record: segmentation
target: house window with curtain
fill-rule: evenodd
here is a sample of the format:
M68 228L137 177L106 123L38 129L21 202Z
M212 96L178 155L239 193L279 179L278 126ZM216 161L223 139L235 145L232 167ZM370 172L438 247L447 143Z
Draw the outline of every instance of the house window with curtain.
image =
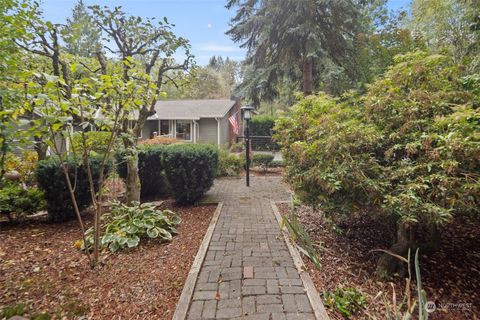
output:
M192 125L191 121L181 120L177 120L176 123L176 137L178 140L191 141L192 141Z

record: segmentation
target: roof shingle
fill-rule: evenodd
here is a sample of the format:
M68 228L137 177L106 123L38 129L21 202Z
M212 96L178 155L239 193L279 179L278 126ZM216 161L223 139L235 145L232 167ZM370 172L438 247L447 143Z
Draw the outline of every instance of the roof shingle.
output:
M200 100L168 100L158 101L155 106L156 114L148 119L188 119L197 120L201 118L219 118L224 117L231 108L235 105L236 101L227 99L204 99Z

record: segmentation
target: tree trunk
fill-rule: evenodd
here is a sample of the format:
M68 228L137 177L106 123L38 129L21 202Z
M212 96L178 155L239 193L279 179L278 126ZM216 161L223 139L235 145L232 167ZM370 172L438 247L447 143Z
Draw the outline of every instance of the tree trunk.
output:
M398 220L397 224L396 241L388 250L393 253L401 256L406 257L410 248L413 253L416 247L412 230L412 227ZM404 262L397 258L391 255L384 253L379 259L377 263L376 273L378 277L385 279L390 277L390 275L397 273L402 277L404 277L407 270Z
M135 201L140 203L140 195L141 187L138 169L138 155L135 151L134 154L130 155L126 160L127 168L126 194L127 199L127 203L129 204Z
M34 149L37 155L39 161L42 160L46 159L48 145L40 138L36 137L34 138L35 142Z
M303 91L305 95L309 95L312 94L313 90L313 61L311 57L306 57L303 62Z

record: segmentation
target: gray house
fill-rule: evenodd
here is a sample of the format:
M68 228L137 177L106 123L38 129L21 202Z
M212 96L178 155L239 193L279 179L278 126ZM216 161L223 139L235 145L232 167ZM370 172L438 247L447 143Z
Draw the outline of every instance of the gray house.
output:
M220 99L210 100L174 100L158 101L155 107L156 114L148 118L147 122L144 126L139 140L149 139L156 136L160 136L174 138L187 143L209 143L221 145L226 143L235 142L236 135L230 122L229 118L234 115L239 126L241 121L240 108L240 104L239 100Z

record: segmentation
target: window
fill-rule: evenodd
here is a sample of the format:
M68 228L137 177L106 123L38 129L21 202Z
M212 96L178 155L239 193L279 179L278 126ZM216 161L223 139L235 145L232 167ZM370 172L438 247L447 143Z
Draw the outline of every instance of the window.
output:
M160 120L160 128L159 132L160 136L166 136L170 135L170 127L169 120Z
M177 120L176 125L176 138L180 140L192 141L191 134L191 121Z

